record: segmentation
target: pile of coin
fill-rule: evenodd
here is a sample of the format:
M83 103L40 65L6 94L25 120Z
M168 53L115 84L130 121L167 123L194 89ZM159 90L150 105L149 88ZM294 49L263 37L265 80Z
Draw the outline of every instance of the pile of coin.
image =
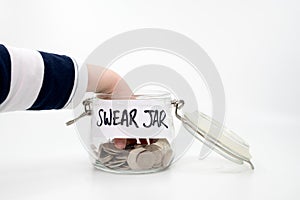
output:
M101 164L108 168L116 170L148 170L158 168L163 168L168 167L172 159L173 152L169 143L167 139L157 139L154 143L144 144L139 144L129 145L124 149L120 149L116 148L113 142L109 142L101 144L98 148L94 147L94 151L97 157L96 164Z

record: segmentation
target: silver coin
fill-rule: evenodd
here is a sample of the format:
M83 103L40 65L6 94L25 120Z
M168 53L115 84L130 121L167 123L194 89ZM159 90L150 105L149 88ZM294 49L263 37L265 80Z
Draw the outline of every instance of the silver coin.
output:
M100 157L100 155L103 151L103 146L101 145L99 145L98 150L98 156L96 157Z
M99 152L98 153L98 158L107 157L105 156L111 155L102 149L104 148L100 148Z
M123 150L117 149L114 145L113 143L105 143L101 145L103 150L109 154L117 155L120 151L124 151Z
M139 169L144 170L151 169L153 166L155 162L155 155L151 152L147 150L145 151L144 151L138 154L138 155L136 159L137 167L138 165Z
M137 164L137 158L140 153L144 151L145 151L147 150L141 147L139 148L138 148L131 150L128 156L127 161L127 162L129 166L132 170L139 170L140 168Z
M103 164L108 162L114 157L112 155L108 155L104 157L99 157L99 161Z
M116 159L127 159L127 158L129 154L129 150L123 150L123 151L119 153L116 157Z
M123 163L123 164L127 161L125 160L112 160L107 164L111 164L111 165Z
M140 144L135 144L137 145L134 145L135 150L136 148L140 148L144 146Z
M163 154L161 150L158 146L154 145L149 145L144 148L146 149L154 154L155 158L155 160L154 164L155 168L159 167L160 166L162 162Z
M96 161L109 168L116 170L147 170L153 168L166 167L170 164L173 154L173 152L169 143L167 139L160 139L153 144L147 145L142 145L140 144L134 145L134 149L131 150L117 149L113 143L109 142L99 145L98 152L94 150L97 155L99 161ZM92 149L97 149L95 145L91 146Z
M126 161L128 157L129 156L116 156L115 159L118 160L125 160Z
M167 150L171 148L169 143L167 139L159 139L158 141L152 144L152 145L156 145L156 146L160 147L161 150L166 152Z
M110 164L106 164L106 167L112 168L116 168L121 166L125 163L123 161L122 163Z
M130 167L127 165L123 165L118 168L118 169L123 171L128 170L130 170Z
M169 149L169 150L165 152L163 159L163 160L162 164L164 168L165 167L169 166L169 165L171 161L173 156L173 152L172 149Z
M145 146L145 149L151 151L152 152L158 150L160 150L160 147L158 145L154 145L153 144Z

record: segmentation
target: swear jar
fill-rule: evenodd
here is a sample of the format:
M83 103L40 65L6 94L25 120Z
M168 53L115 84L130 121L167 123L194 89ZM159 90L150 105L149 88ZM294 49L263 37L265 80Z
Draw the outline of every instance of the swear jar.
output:
M94 166L99 169L111 172L122 173L146 173L159 171L168 167L173 159L174 151L172 143L175 136L171 112L172 107L170 94L166 93L158 94L136 95L130 97L105 94L98 94L93 98L86 100L86 108L91 116L90 147L92 151L91 159Z

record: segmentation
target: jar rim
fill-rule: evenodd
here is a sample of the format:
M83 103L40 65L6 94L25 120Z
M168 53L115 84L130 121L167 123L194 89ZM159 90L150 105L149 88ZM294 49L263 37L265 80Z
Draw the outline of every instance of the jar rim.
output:
M135 93L131 95L123 94L117 94L99 93L95 93L95 97L99 99L108 100L140 100L159 99L167 99L171 98L171 93L164 91L153 90L149 90L141 93Z

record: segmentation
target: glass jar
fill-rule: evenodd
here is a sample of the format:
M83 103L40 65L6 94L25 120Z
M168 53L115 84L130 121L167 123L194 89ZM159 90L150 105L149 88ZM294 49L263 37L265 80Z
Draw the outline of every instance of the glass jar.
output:
M168 168L174 156L174 146L172 143L175 137L172 114L171 116L171 98L169 93L158 93L156 94L147 94L139 95L127 96L104 94L96 94L95 97L89 100L91 107L91 122L90 147L93 151L91 158L93 165L98 169L111 172L122 173L147 173L159 171Z
M175 134L173 122L173 116L176 116L183 124L187 131L200 141L210 148L224 157L238 164L249 163L252 169L254 168L250 161L251 157L248 144L235 134L214 120L202 113L197 111L192 113L182 113L180 110L184 104L184 100L174 100L169 93L160 92L128 96L105 94L95 94L94 97L83 100L84 111L80 116L73 120L67 122L67 125L74 123L79 119L85 116L89 116L89 128L84 129L83 135L80 135L84 145L88 151L93 165L98 169L110 172L131 174L156 172L168 168L171 164L174 157L174 148ZM218 135L211 134L211 129L217 130ZM174 110L174 114L172 116L172 110Z

